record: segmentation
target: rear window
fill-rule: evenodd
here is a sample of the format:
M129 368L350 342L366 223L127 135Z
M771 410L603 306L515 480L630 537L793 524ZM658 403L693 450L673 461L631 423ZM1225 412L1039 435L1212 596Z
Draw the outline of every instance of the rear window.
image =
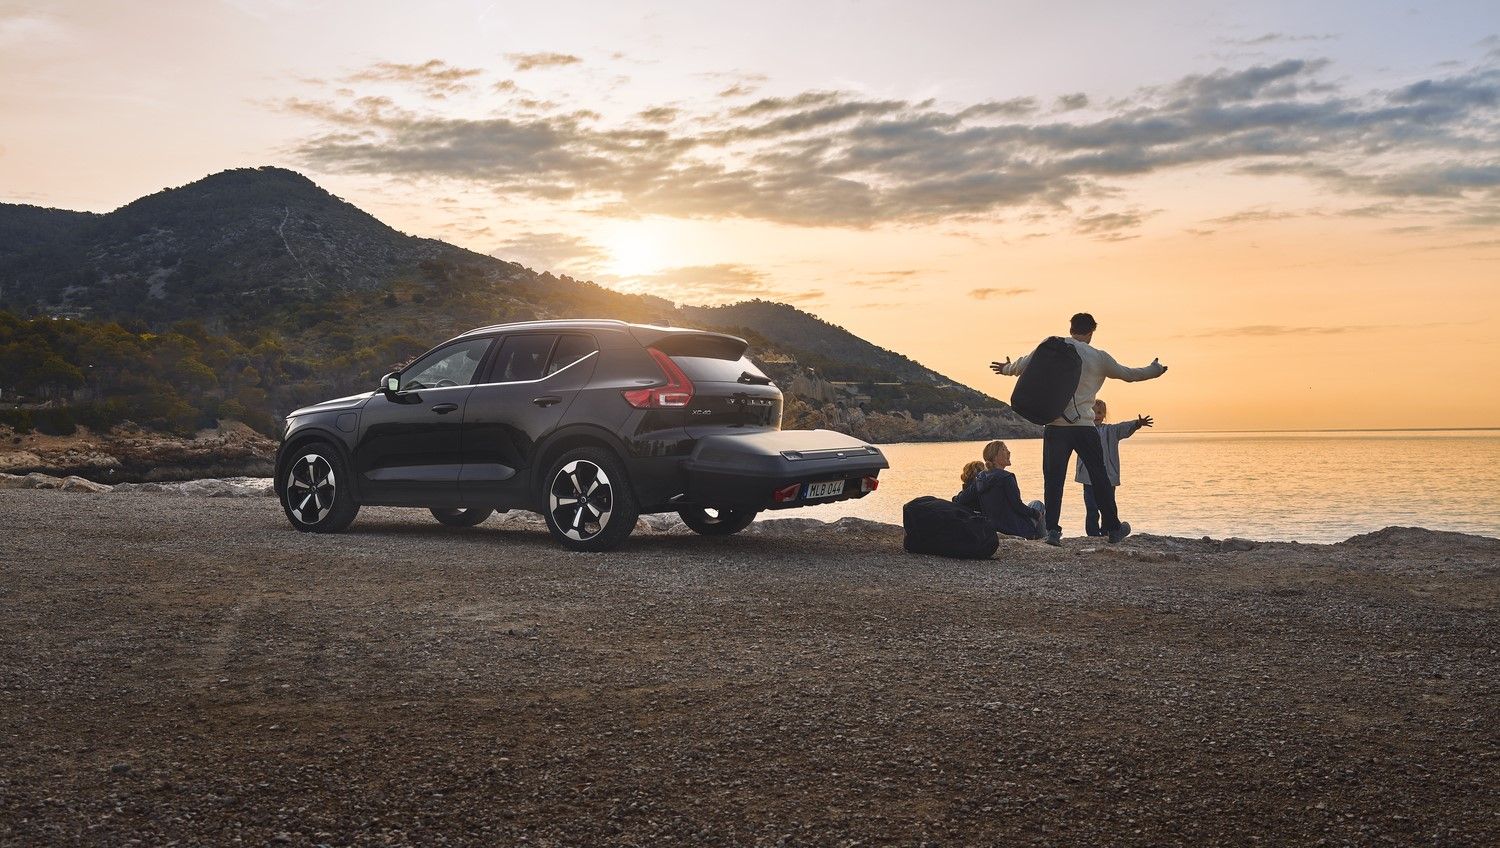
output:
M670 357L693 382L737 382L745 371L758 378L765 377L756 366L747 358L728 360L707 357L685 356L672 356Z
M555 373L575 363L598 350L595 340L591 336L575 335L570 334L561 336L555 349L546 371L548 375Z
M537 380L543 376L543 370L557 336L550 334L525 334L506 336L491 368L489 382L499 383Z
M744 356L745 345L738 340L717 336L684 334L666 337L653 346L670 357L693 382L737 382L744 372L761 379L765 377L749 358Z

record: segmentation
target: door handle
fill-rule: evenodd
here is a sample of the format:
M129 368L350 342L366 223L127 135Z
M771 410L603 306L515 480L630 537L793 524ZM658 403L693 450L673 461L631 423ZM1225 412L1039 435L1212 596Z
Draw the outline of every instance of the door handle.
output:
M543 408L560 403L562 398L555 396L547 395L534 398L532 402L536 405Z
M455 403L441 403L431 407L431 411L438 414L446 414L455 411L460 407Z

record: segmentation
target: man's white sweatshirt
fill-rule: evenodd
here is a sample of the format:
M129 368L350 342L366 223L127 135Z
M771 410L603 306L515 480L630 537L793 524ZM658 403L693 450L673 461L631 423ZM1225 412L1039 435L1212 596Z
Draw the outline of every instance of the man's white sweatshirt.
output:
M1080 356L1082 363L1081 375L1070 405L1058 419L1050 422L1050 426L1095 426L1093 407L1096 397L1105 379L1112 378L1130 382L1149 380L1161 376L1167 368L1155 362L1141 368L1129 368L1121 365L1108 353L1071 337L1063 337L1065 341L1073 346ZM1031 358L1030 353L1003 367L1001 373L1010 376L1019 376L1026 368Z

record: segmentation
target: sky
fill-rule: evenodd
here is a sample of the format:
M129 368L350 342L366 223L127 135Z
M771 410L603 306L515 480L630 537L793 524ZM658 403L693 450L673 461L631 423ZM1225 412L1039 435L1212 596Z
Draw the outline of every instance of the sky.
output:
M1023 3L990 2L404 3L270 0L0 3L0 201L99 211L236 166L277 165L295 169L400 230L612 287L708 305L758 297L788 302L1003 399L1014 383L990 373L988 362L1024 354L1082 310L1099 320L1095 343L1129 366L1160 358L1171 370L1153 383L1105 385L1114 414L1152 413L1162 430L1500 427L1500 10L1493 2Z

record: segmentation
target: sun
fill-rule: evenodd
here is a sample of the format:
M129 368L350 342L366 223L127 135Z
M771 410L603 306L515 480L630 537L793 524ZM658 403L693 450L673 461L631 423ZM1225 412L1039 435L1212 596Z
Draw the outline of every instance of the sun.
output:
M601 237L600 244L607 252L606 271L622 278L638 278L656 273L670 265L668 241L660 226L647 221L631 221L614 224L608 232Z

